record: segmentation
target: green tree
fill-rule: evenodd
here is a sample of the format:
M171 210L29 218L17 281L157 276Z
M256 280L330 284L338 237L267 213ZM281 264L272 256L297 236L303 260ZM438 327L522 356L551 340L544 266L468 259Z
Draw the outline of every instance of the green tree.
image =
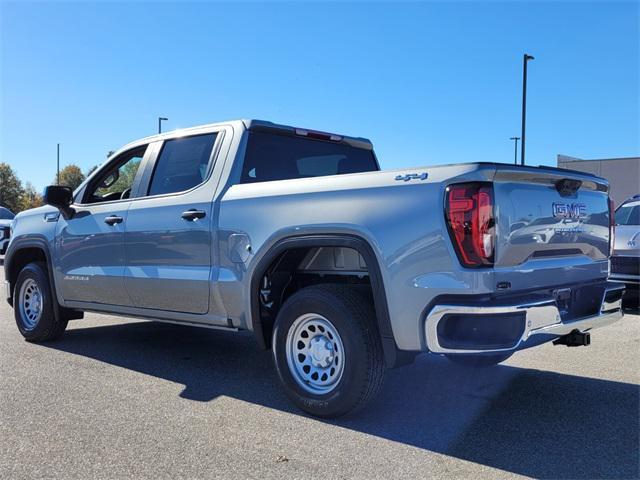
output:
M9 164L5 163L0 163L0 205L4 206L15 212L20 211L20 206L23 189L22 184Z
M116 182L107 188L99 188L96 193L101 196L103 196L109 193L119 192L123 192L132 186L138 169L140 165L141 159L139 158L133 158L119 168L118 171L119 176Z
M81 170L76 164L71 164L64 167L60 172L59 178L57 184L70 187L74 190L84 181L85 177Z
M43 205L43 201L42 196L38 193L34 187L30 182L26 182L25 187L22 194L20 204L20 210L26 210L39 207Z

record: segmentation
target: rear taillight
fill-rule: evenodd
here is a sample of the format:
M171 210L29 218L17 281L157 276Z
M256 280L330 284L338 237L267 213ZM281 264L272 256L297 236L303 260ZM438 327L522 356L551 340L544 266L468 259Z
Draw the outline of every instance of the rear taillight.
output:
M493 192L492 183L472 183L452 185L446 188L445 209L445 214L450 235L460 262L467 267L486 267L493 266L495 242L495 228Z
M609 256L613 255L615 242L615 212L614 203L612 199L608 197L609 215Z

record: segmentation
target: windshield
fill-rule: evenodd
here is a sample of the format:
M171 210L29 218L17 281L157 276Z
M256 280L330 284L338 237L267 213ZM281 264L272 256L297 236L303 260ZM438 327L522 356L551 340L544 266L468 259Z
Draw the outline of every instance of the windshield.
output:
M0 208L0 220L9 220L13 219L15 215L9 210L7 208L1 207Z
M634 201L622 205L616 210L615 215L615 220L617 225L640 225L640 201Z

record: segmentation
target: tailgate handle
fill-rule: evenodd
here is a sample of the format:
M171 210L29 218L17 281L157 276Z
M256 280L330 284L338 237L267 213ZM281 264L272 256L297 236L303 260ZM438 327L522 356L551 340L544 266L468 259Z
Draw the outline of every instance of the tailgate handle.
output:
M556 189L562 197L568 196L574 196L582 184L582 181L573 179L562 179L555 182Z

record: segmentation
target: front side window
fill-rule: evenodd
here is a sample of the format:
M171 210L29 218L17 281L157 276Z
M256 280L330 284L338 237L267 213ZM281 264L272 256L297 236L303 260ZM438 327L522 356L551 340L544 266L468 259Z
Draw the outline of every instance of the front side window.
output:
M617 225L640 225L640 201L634 201L622 205L616 210L615 215L615 220Z
M153 195L166 194L188 190L202 183L206 178L213 148L217 133L179 138L165 141L155 167L148 194Z
M284 135L262 132L250 132L241 178L241 183L248 183L343 174L365 172L379 170L372 150L354 147L345 143L319 140L303 137Z
M85 199L85 203L98 203L129 198L134 181L147 147L148 146L144 145L119 155L113 162L112 166L107 169L94 180L90 183Z

